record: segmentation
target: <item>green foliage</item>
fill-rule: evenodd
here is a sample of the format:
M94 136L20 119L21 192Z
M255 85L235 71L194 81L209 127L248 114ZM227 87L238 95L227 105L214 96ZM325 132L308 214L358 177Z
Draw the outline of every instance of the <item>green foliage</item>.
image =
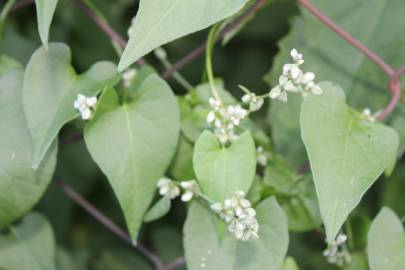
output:
M264 184L269 190L269 194L274 194L288 217L288 223L290 231L307 231L315 228L321 225L321 220L318 203L314 186L311 175L300 176L295 173L293 168L285 161L278 157L274 157L270 163L266 168L264 178Z
M288 241L287 219L281 208L274 198L269 198L260 203L257 208L257 213L260 226L259 233L261 238L248 242L244 242L238 241L225 230L219 236L217 228L220 220L214 216L207 208L198 203L194 203L189 210L188 216L184 228L184 243L188 269L192 270L204 268L215 270L229 269L252 270L264 269L269 270L277 270L281 268L287 251Z
M391 270L401 270L405 264L405 236L403 226L400 220L392 210L384 207L374 220L371 226L368 237L368 246L367 248L370 270L378 270L382 269Z
M328 82L320 84L324 92L321 96L309 95L303 102L301 115L302 135L308 154L319 200L321 213L326 228L327 240L330 244L334 239L348 215L359 202L366 191L388 166L396 155L398 144L398 136L393 129L378 123L374 123L364 120L346 105L343 90L338 86Z
M175 98L169 86L160 78L156 75L150 75L138 89L134 90L134 99L120 104L117 94L113 89L109 88L102 94L93 118L85 128L85 141L91 155L106 175L111 184L123 210L131 237L135 241L145 213L153 197L157 180L164 174L176 149L179 130L179 114Z
M255 174L256 163L254 142L249 132L243 134L228 147L221 146L215 135L209 131L205 131L196 142L193 159L193 163L195 172L200 185L205 194L217 202L221 202L235 193L240 190L246 193L252 184Z
M35 170L40 163L48 149L57 136L58 133L64 124L74 119L79 115L78 111L74 109L73 104L79 93L88 96L93 96L109 86L114 85L117 81L118 77L115 66L111 63L107 62L100 62L95 64L85 73L80 76L76 75L71 65L71 53L69 49L66 45L59 43L50 43L48 50L40 48L34 53L27 66L25 73L23 91L23 101L30 134L33 139L33 161L32 166Z
M15 270L29 269L36 270L56 270L54 259L55 255L55 241L53 235L52 229L48 222L42 215L35 213L30 213L17 225L10 226L6 231L0 233L0 269Z
M58 1L59 0L35 0L37 14L38 28L39 33L42 43L45 48L48 48L48 43L49 31L50 27L54 14Z
M224 1L208 0L194 0L192 3L187 0L141 0L139 10L132 27L128 44L122 56L118 67L119 71L123 71L129 66L140 58L154 49L162 45L181 37L205 28L239 11L247 1L245 0L232 0Z
M280 53L276 57L271 71L266 77L266 81L275 85L284 63L288 62L290 49L297 48L305 57L304 66L315 73L318 81L331 80L341 86L346 94L348 104L360 110L370 108L373 112L377 112L387 104L391 94L387 90L388 77L378 67L363 54L327 27L318 19L301 7L302 16L295 18L293 22L290 34L279 42ZM329 1L317 0L311 0L311 3L333 20L337 24L378 55L393 67L400 67L405 61L405 50L401 49L405 47L405 39L400 35L395 34L405 27L402 10L405 10L405 2L401 1L379 0L361 0L354 2L350 0L341 0L331 8ZM273 127L272 132L276 148L286 153L289 160L297 161L296 165L305 161L305 149L299 138L300 130L299 118L301 98L295 97L289 101L289 105L285 106L277 101L272 102L268 120ZM399 108L391 121L400 121L404 116L403 110ZM403 135L402 125L398 124L393 126ZM367 23L372 18L373 23ZM291 140L297 142L292 144Z
M156 220L160 218L169 212L171 205L171 201L169 197L168 196L164 196L158 200L148 211L145 215L144 220L144 222L150 222Z
M22 94L23 70L15 65L15 63L8 59L8 62L1 61L0 92L0 131L0 172L0 230L9 224L28 212L38 201L44 193L51 179L55 165L56 159L56 144L52 144L38 168L34 170L31 166L33 158L33 154L31 150L33 145L26 122L26 116L23 109Z

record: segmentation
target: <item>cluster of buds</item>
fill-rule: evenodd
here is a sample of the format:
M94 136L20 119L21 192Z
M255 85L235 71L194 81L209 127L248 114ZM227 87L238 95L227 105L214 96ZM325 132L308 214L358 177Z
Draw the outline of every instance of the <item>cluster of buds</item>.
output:
M344 234L339 234L332 244L330 244L328 248L324 251L323 255L326 257L328 262L332 264L334 264L340 267L343 267L347 265L351 262L351 257L345 245L345 243L347 240L347 236Z
M253 240L259 238L258 232L259 228L258 222L256 218L256 211L252 207L250 201L245 198L244 192L238 191L230 198L225 200L223 204L219 203L215 203L211 205L211 209L218 214L220 218L224 220L228 225L228 230L235 235L236 238L243 241Z
M181 200L184 202L190 201L193 198L197 191L198 186L195 180L184 181L180 182L180 183L166 177L162 177L157 183L157 187L159 190L159 194L163 196L169 196L170 199L174 199L181 195L181 189L183 190L183 194L181 196Z
M74 108L79 111L83 120L87 120L91 118L93 110L94 109L97 102L97 97L87 97L81 94L78 94L77 98L74 102Z
M214 98L210 98L209 103L212 109L208 114L206 119L208 124L215 126L214 132L217 137L222 144L227 144L225 143L231 142L237 139L238 137L235 133L235 127L239 126L242 120L248 115L248 111L240 106L239 104L235 105L224 106L220 100Z
M309 72L303 73L300 67L304 62L303 55L299 53L296 49L292 49L290 53L294 63L290 63L284 64L282 74L278 79L279 84L272 89L269 94L270 98L274 99L278 99L283 102L287 102L287 92L300 92L304 96L311 92L316 95L322 94L322 89L314 82L315 78L315 73Z
M371 122L375 122L379 113L373 114L372 113L370 109L369 108L365 108L362 113L362 118L363 118L368 121Z

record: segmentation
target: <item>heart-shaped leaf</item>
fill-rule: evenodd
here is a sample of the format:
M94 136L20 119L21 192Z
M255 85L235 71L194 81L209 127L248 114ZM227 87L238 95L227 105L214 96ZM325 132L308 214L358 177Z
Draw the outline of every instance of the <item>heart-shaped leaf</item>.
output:
M195 145L193 160L193 164L197 179L203 191L214 201L221 202L235 193L240 190L246 193L249 189L253 182L256 170L256 151L253 139L249 132L245 132L235 141L231 145L227 147L221 145L215 135L209 131L204 131L197 141Z
M115 65L109 62L100 62L94 65L86 72L80 76L76 74L70 64L71 58L71 54L69 48L65 45L61 43L50 43L47 51L42 47L35 52L28 63L25 73L23 92L23 101L29 129L33 142L33 162L32 167L37 168L47 150L56 137L62 126L79 115L78 111L74 109L73 104L79 93L88 96L93 96L107 87L115 84L119 78Z
M50 181L53 173L56 161L56 144L53 144L45 155L45 157L37 169L32 169L32 143L23 109L22 98L23 69L13 66L8 73L4 70L2 65L1 69L3 73L0 78L0 169L0 230L4 227L19 218L30 210L42 196Z
M369 108L374 112L381 110L389 101L391 94L387 89L388 78L381 68L349 43L338 35L312 14L306 10L304 6L300 5L301 16L295 17L289 34L279 42L279 53L274 60L271 73L267 76L267 81L273 85L277 84L284 64L291 61L290 52L292 48L297 48L304 56L305 61L304 68L315 73L318 81L331 80L339 83L346 93L347 97L347 103L359 110ZM373 51L393 67L400 67L405 61L405 50L394 48L405 48L405 35L396 35L405 28L405 22L403 12L405 8L405 1L379 0L340 0L331 6L331 2L323 0L311 0L311 3L358 40ZM297 161L294 165L298 166L306 161L305 149L300 139L300 129L299 118L301 103L301 98L296 95L289 95L288 106L278 101L272 102L268 120L272 127L272 137L278 150L290 160ZM398 106L392 117L394 121L392 126L401 134L401 155L405 148L405 110L401 109L405 106ZM370 24L370 18L374 20Z
M35 213L30 213L17 225L12 226L0 234L0 269L15 270L29 269L32 270L55 270L55 242L51 226L48 222L42 215Z
M246 4L247 0L229 0L225 1L209 0L141 0L138 12L132 27L128 44L121 58L118 68L120 72L129 66L140 58L154 49L162 45L181 37L205 28L219 21L236 13Z
M160 218L168 213L171 207L171 200L169 196L163 196L151 207L145 215L144 220L144 222L151 222Z
M368 245L367 249L369 264L371 270L402 270L405 265L405 234L403 226L400 219L397 216L391 209L384 207L374 220L370 228L368 236Z
M112 89L107 89L101 97L93 118L85 128L85 141L91 155L106 175L111 184L123 210L132 239L136 241L137 234L145 214L156 190L156 182L164 173L175 151L179 133L179 112L175 97L166 82L154 74L148 77L134 94L134 99L128 103L120 104L116 92Z
M213 270L279 270L281 267L288 248L288 232L287 219L283 211L274 198L269 198L260 203L257 208L257 216L259 224L259 239L246 242L238 240L230 233L226 231L219 237L217 231L217 226L218 222L222 222L215 217L212 211L198 203L193 203L188 214L184 229L184 243L187 262L187 269L192 270L200 270L201 268Z
M311 95L305 98L301 110L301 128L302 136L309 158L320 206L321 214L325 225L328 244L332 242L349 214L360 201L362 197L367 190L395 158L399 140L395 130L379 123L374 123L364 120L350 108L346 104L343 90L332 82L320 83L324 93L320 96Z
M49 31L52 20L58 1L59 0L35 0L37 14L38 28L39 33L42 43L46 49L48 47L48 43Z

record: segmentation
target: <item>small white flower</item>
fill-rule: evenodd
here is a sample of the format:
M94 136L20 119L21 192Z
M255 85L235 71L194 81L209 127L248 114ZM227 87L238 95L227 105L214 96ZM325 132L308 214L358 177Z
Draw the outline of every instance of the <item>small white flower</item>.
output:
M211 97L210 99L209 97L209 103L211 107L215 110L218 110L220 108L221 104L221 102L220 101L216 99Z
M159 179L157 183L157 187L159 190L159 194L163 196L166 195L168 195L170 199L173 199L179 196L180 194L180 189L176 183L172 180L168 178L164 177L160 179Z
M210 111L207 116L207 120L206 118L207 123L211 124L212 123L216 120L215 112L214 111Z
M251 100L252 96L249 94L245 94L242 98L242 102L246 104L248 104Z
M195 180L191 180L189 181L184 181L180 183L180 185L185 191L181 197L181 200L184 202L190 201L193 197L197 190L197 184Z
M298 53L299 52L295 49L292 49L290 53L291 56L294 61L295 62L300 65L304 63L303 56L302 54Z
M256 150L256 157L257 161L261 166L265 167L267 165L268 161L267 155L262 146L258 146Z
M365 108L362 113L364 119L370 122L375 122L376 120L375 114L374 116L369 108Z
M131 86L132 82L135 77L137 73L137 69L133 68L129 68L122 74L122 78L124 86L127 88Z
M80 112L81 117L83 120L87 120L91 118L92 114L92 109L94 109L96 105L97 101L97 97L87 97L81 94L78 94L76 99L74 102L73 107Z

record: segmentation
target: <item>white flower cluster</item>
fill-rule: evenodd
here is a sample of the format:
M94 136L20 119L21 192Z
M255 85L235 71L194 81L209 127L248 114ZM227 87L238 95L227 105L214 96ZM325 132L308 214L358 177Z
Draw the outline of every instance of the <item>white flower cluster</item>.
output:
M162 177L157 183L157 187L159 190L159 194L163 196L167 195L170 199L174 199L179 196L181 192L180 187L184 190L184 192L181 197L181 200L184 202L190 201L193 197L197 191L198 186L195 180L183 181L179 183L170 179L166 177Z
M268 158L266 153L263 147L262 146L258 146L256 150L256 157L257 161L261 166L265 167L268 163Z
M123 83L126 88L130 87L132 83L132 82L135 77L137 73L137 70L134 68L130 68L123 72L122 77Z
M296 49L292 49L290 53L294 63L290 63L284 64L283 68L283 72L278 81L280 83L272 89L269 94L270 98L274 99L278 99L283 102L287 102L287 92L301 92L305 96L308 92L312 92L313 94L318 95L322 94L322 89L314 82L315 78L315 73L309 72L303 73L300 67L304 62L303 55L299 53Z
M263 106L264 100L262 97L259 97L255 94L251 92L246 94L242 97L242 102L249 105L249 110L252 112L257 111Z
M345 246L345 242L347 241L347 236L344 234L339 234L334 242L325 250L323 254L327 259L329 263L338 265L339 267L343 267L351 262L351 257L347 250ZM340 250L340 247L344 248Z
M87 120L91 118L92 112L93 108L94 109L97 102L97 97L87 97L81 94L78 94L77 98L74 102L74 108L79 111L83 120Z
M212 210L216 212L228 225L228 230L232 233L234 233L235 237L240 240L245 241L251 240L259 238L258 232L259 228L258 222L256 218L256 212L253 208L249 200L245 199L244 192L238 191L230 198L225 200L223 204L219 203L215 203L211 205Z
M214 132L217 137L222 144L227 144L225 143L232 142L239 137L235 134L235 127L239 125L242 120L248 115L248 111L240 106L239 104L235 105L230 105L225 107L220 101L214 98L210 98L209 103L212 109L207 116L207 123L215 126Z

